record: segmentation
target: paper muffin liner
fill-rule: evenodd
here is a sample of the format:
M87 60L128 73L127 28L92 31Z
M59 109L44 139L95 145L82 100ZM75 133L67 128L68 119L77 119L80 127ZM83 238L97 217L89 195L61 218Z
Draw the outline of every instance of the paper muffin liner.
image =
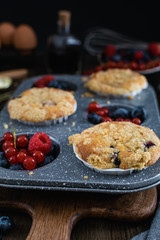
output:
M92 91L93 92L98 96L105 97L124 98L129 97L133 97L139 94L145 89L148 87L148 83L146 83L146 85L142 88L138 90L124 94L121 95L117 94L119 95L115 94L109 94L100 92Z
M76 112L77 108L77 103L75 103L74 108L74 112L72 114L68 115L66 115L66 116L51 120L47 120L38 122L26 121L21 120L17 119L16 120L21 123L32 126L44 126L55 125L59 123L62 123L68 120L68 118Z
M73 143L73 150L76 156L84 165L93 170L97 172L109 175L128 175L134 172L140 171L140 169L133 169L135 168L128 169L124 169L126 170L118 168L103 169L92 167L94 166L90 164L81 158L80 157L76 152L75 150L75 146Z

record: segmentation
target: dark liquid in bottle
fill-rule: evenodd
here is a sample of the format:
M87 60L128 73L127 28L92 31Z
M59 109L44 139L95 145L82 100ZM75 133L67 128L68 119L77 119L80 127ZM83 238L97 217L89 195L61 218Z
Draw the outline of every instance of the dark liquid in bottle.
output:
M71 35L55 35L49 38L47 49L47 64L49 72L58 73L74 73L78 70L79 66L80 56L80 50L81 46L80 45L80 41L73 36Z

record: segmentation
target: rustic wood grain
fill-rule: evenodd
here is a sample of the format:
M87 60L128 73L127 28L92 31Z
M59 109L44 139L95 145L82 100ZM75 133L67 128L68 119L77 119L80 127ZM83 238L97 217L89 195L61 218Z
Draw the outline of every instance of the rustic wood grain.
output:
M31 228L27 238L27 240L42 239L66 240L70 239L72 230L75 224L82 218L106 218L111 220L126 221L132 221L136 222L141 221L151 216L155 210L157 202L157 192L156 187L148 190L140 192L121 195L113 195L85 193L60 192L24 190L4 189L0 192L0 208L12 208L27 212L31 216L33 220ZM120 239L118 235L116 239Z

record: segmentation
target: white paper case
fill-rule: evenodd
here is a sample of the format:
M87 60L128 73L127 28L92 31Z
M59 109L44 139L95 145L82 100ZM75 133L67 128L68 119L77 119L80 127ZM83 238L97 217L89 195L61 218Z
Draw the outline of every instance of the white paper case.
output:
M76 153L74 143L73 146L73 150L76 156L84 165L97 172L110 175L127 175L132 173L133 172L140 171L137 169L128 169L124 170L119 168L103 169L96 168L94 167L90 164L84 160L80 158L78 154Z

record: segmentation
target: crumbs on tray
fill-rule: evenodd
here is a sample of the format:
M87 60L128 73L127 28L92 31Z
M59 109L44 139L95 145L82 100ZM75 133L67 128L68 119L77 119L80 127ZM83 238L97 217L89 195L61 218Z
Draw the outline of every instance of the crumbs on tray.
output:
M8 129L8 124L4 123L3 126L5 129Z
M95 95L89 92L84 92L86 93L81 94L81 98L88 97L93 97Z

